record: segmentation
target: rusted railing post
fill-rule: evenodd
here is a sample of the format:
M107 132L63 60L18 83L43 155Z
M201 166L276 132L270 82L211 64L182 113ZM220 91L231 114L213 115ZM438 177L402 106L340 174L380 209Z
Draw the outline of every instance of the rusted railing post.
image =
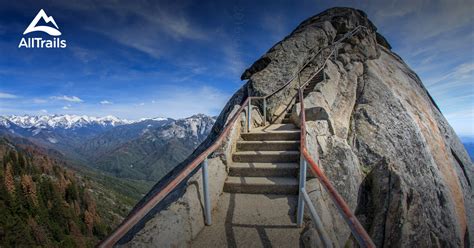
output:
M267 118L267 109L266 111L267 106L266 97L264 97L263 100L263 118L264 126L266 126Z
M251 107L251 99L250 97L248 103L247 118L247 132L250 132L251 128L251 110L252 112Z
M297 218L297 223L298 227L302 227L303 226L303 222L304 208L305 207L303 193L305 191L305 187L307 166L305 158L302 156L300 156L300 161L299 182L299 193L298 197Z
M206 225L210 225L212 224L211 213L211 208L209 192L208 173L208 158L206 157L202 163L202 168L203 186L204 204L205 214L204 212L205 218L205 223Z
M313 221L313 224L315 228L319 235L320 240L321 240L325 247L332 248L333 246L331 241L329 240L328 235L325 230L321 220L319 216L316 211L316 210L309 197L309 196L305 190L301 192L301 193L303 197L304 201L307 205L309 209L311 217Z

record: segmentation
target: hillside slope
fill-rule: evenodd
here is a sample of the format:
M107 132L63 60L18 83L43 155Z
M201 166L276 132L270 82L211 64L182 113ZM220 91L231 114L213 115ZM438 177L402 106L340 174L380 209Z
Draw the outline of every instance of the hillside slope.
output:
M98 214L95 200L90 191L91 190L84 180L79 179L73 172L65 168L59 161L52 159L33 146L21 147L14 144L9 140L2 138L0 142L0 161L2 165L0 169L0 217L0 247L31 247L35 246L56 247L92 247L96 241L105 235L109 230Z
M214 123L214 119L204 115L196 115L184 119L163 121L155 125L148 124L144 127L140 129L140 133L132 138L116 144L112 147L99 147L95 152L91 152L90 161L97 168L103 171L109 172L117 177L151 181L155 182L160 179L173 168L187 157L208 135ZM117 130L125 127L118 127L97 138L87 142L87 146L94 143L101 143L104 138L110 136L118 138Z
M58 151L69 164L83 165L110 175L128 180L135 180L153 182L159 179L185 158L206 138L215 122L214 118L202 114L198 114L184 119L156 118L133 121L123 120L110 116L100 118L96 117L69 115L35 116L0 116L0 135L7 135L25 138L46 149Z
M67 229L62 230L64 235L54 236L54 240L43 240L37 245L56 246L60 244L75 244L80 247L85 246L93 246L96 242L120 223L133 206L153 184L146 181L117 178L97 170L68 162L62 154L56 151L39 146L29 140L17 136L7 135L0 138L0 159L3 165L1 170L4 181L7 159L10 163L12 168L17 168L17 173L12 175L15 182L20 181L23 176L32 178L36 192L40 192L42 186L47 179L46 186L50 182L53 191L58 193L45 195L42 200L48 202L54 201L65 202L66 192L61 187L72 184L72 191L82 192L79 196L79 202L87 201L94 208L96 219L101 222L96 222L97 226L90 235L69 237L71 230ZM25 217L17 218L18 205L27 206L28 202L23 198L14 197L16 193L21 195L22 190L15 190L14 194L2 195L5 216L12 215L16 222ZM75 221L82 225L81 221L84 216L84 210L76 215L68 213L64 218L68 221ZM18 245L25 245L18 240L18 235L10 237L4 242L13 242L5 246ZM24 157L29 166L21 166L19 160L14 163L10 157ZM33 208L27 207L28 211L35 214L44 210L44 206L37 205ZM19 226L21 232L25 234L33 230ZM57 209L48 214L56 215ZM62 179L66 183L58 184ZM48 238L52 235L47 232ZM10 218L6 217L6 222Z

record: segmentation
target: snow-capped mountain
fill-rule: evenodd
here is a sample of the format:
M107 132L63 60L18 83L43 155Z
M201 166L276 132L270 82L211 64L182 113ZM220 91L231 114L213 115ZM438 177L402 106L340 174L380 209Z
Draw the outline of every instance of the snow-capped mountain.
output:
M193 137L199 140L206 137L209 133L215 121L213 118L207 116L202 114L198 114L190 117L173 121L169 123L158 131L153 133L163 139L175 138L174 137L178 138ZM148 128L143 130L142 135L144 136L154 130Z
M42 147L58 151L67 158L110 173L116 176L135 179L156 180L193 151L209 134L215 122L215 118L201 114L197 114L187 118L179 119L164 118L160 117L154 118L146 118L134 121L125 120L112 116L98 117L71 115L13 116L0 116L0 135L18 136L29 140Z
M136 179L157 180L185 158L208 136L215 122L215 118L200 114L186 118L177 120L169 119L158 121L147 120L137 123L122 126L114 128L88 141L80 150L85 154L95 154L90 160L100 169L124 177Z
M12 124L12 122L8 119L2 116L0 116L0 126L7 128L10 128Z
M83 115L51 115L31 116L27 115L21 116L11 115L13 116L3 116L0 120L0 125L7 127L8 121L17 125L23 128L39 128L43 129L50 128L56 128L71 129L85 127L91 125L97 125L106 127L111 126L112 127L131 123L132 122L125 119L120 119L114 116L96 117L89 116Z

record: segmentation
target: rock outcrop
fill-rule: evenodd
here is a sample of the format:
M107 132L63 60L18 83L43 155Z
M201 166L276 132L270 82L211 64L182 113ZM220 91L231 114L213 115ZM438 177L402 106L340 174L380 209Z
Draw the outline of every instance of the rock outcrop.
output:
M474 235L473 196L472 186L474 169L468 154L416 74L391 49L390 45L362 11L348 8L332 8L308 19L302 23L288 36L272 48L243 73L242 79L248 79L247 84L234 95L220 115L210 136L187 161L189 161L211 144L228 119L247 95L266 95L276 90L290 80L290 85L268 100L269 121L277 121L295 99L296 92L293 88L308 79L312 73L323 65L328 55L326 50L319 51L358 26L365 26L361 31L341 43L334 56L327 61L324 68L325 80L318 83L304 99L308 131L307 135L308 149L360 220L378 247L472 247ZM337 247L356 246L349 229L340 216L331 200L316 178L308 180L308 190L328 234ZM186 197L193 192L191 180L163 203L158 206L152 218L161 218L178 206L183 206L188 213L183 221L189 231L173 244L185 244L203 224L193 224L193 216L202 216L201 205L192 207ZM143 243L140 237L158 235L152 224L147 224L144 228L134 232L139 234L125 239L121 243L131 240L132 246ZM305 245L315 247L318 243L317 233L309 223L302 239ZM299 125L299 103L292 110L292 120ZM161 226L166 225L171 230L178 227L174 223L178 219L168 218ZM226 156L219 156L214 162L216 166L226 166ZM225 144L230 148L238 135L234 134ZM226 173L217 173L217 182L221 182ZM166 179L152 190L151 194L166 183ZM222 184L218 183L214 192L220 192ZM294 77L302 69L301 78ZM181 169L181 164L169 177ZM237 123L236 130L240 130L241 123Z
M363 12L346 8L333 8L305 21L292 33L263 56L268 64L263 69L258 61L244 73L253 91L267 93L279 86L269 86L273 82L281 83L299 69L298 65L304 64L306 59L311 57L308 44L321 48L327 45L328 41L334 40L360 25L368 27L342 43L337 52L337 58L329 60L324 70L327 79L319 83L304 99L308 130L308 146L314 157L318 158L325 172L359 217L378 247L453 247L472 246L473 216L473 192L471 186L473 171L472 163L458 138L443 116L418 77L390 48L388 42L379 34ZM318 212L322 214L323 221L334 242L340 246L350 243L350 232L339 216L334 206L315 178L309 182L311 198L317 203ZM270 104L274 113L281 109L277 102L290 102L290 97L281 96ZM306 81L304 70L313 71L324 61L320 60L304 69L302 81ZM294 107L292 120L299 122L299 108ZM306 234L310 239L307 244L317 243L311 239L317 236Z

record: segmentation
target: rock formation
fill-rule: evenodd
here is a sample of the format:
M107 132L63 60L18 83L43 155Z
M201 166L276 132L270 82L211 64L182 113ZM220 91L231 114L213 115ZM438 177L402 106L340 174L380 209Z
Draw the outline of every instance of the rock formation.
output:
M325 50L319 51L358 26L365 26L357 34L342 42L334 56L329 59L324 68L325 80L318 83L304 98L305 111L307 118L307 144L310 152L355 213L370 235L377 247L472 247L474 238L473 165L461 142L440 111L417 75L392 51L390 45L362 11L348 8L332 8L304 21L288 36L274 46L243 73L242 78L249 80L232 98L221 113L209 137L190 158L167 176L172 177L188 162L211 144L228 119L247 95L266 95L278 89L288 81L292 80L287 90L283 90L268 100L269 121L277 121L294 100L296 93L292 88L308 79L312 72L321 67L328 54ZM132 232L120 242L132 246L150 244L166 244L182 245L194 238L203 226L201 205L197 201L200 174L196 174L163 202ZM341 247L355 244L346 225L317 179L308 180L308 191L323 222L324 227L334 243ZM220 156L214 156L211 164L213 203L221 191L228 158L225 152L237 136L233 135L225 144ZM316 232L309 223L306 230L302 235L302 240L306 246L315 246L318 241ZM299 126L299 103L292 110L292 120ZM165 242L164 225L168 234L178 229L182 232ZM158 183L148 196L162 188L166 183L167 179ZM301 68L301 78L294 77ZM240 130L240 121L233 129Z

